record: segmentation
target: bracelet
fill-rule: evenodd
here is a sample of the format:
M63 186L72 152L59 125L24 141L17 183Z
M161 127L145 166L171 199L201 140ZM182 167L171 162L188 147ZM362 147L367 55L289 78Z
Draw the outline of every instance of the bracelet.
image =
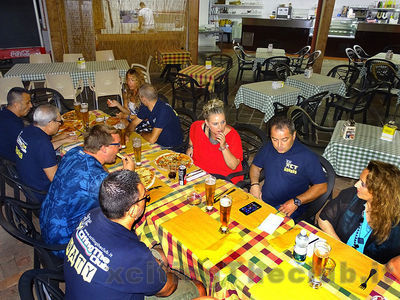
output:
M260 185L258 182L256 183L251 183L250 186L259 185Z
M226 142L226 146L224 148L220 147L219 146L219 151L223 151L228 148L229 148L229 146Z

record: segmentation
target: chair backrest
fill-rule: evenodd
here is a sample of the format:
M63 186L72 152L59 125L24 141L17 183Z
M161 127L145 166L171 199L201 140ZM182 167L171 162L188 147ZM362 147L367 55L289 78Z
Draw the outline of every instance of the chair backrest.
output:
M311 117L314 121L317 113L318 108L320 105L323 99L328 95L329 91L325 91L314 95L306 99L300 96L298 96L304 99L302 101L298 101L298 105L306 111Z
M371 67L371 72L374 79L378 81L383 83L392 84L395 82L396 78L398 79L397 74L397 70L394 68L389 64L385 62L380 62L373 64Z
M301 68L305 57L310 52L311 46L309 46L307 45L295 53L294 54L298 56L296 57L292 57L291 59L290 66L298 69Z
M288 64L284 63L277 63L274 67L275 73L277 78L282 81L286 81L287 77L293 75L293 73Z
M275 65L284 63L285 64L289 65L290 61L290 58L285 56L273 56L273 57L266 58L262 64L262 66L264 66L266 71L273 71L275 66Z
M295 53L293 53L299 56L299 57L303 57L310 52L311 48L312 47L308 45L306 46L305 46Z
M151 84L150 74L144 65L136 63L132 63L134 64L131 64L131 68L134 68L139 71L143 75L145 82Z
M233 49L236 56L238 60L238 64L241 65L243 65L245 63L252 63L254 60L254 58L246 60L248 59L245 58L249 56L246 54L241 46L234 46Z
M83 57L83 54L81 53L64 53L63 56L63 62L77 62L79 58Z
M360 62L360 58L356 52L353 48L346 48L345 51L347 58L348 56L349 64L355 64Z
M0 78L0 105L8 104L7 103L7 95L11 88L16 87L21 87L23 88L24 86L20 77L9 77L5 78Z
M308 54L306 66L308 67L312 67L315 62L320 56L322 52L320 51L322 50L317 50L313 52Z
M63 272L56 272L52 270L46 269L30 269L32 270L25 271L20 278L18 284L18 288L19 294L21 299L28 300L46 300L50 299L55 300L63 300L65 296L62 290L58 288L58 284L54 284L54 282L63 282L64 280Z
M148 58L146 65L146 68L149 75L150 75L150 66L153 58L154 57L150 55Z
M326 147L330 140L332 134L335 128L329 127L325 127L320 125L316 123L306 111L302 108L298 106L291 106L287 112L287 118L292 120L295 126L296 132L296 136L300 142L311 147L322 148Z
M31 54L29 57L29 62L32 63L52 63L52 61L50 55L51 54Z
M360 58L364 60L369 58L370 57L360 45L354 45L353 48L354 50Z
M121 85L121 81L118 70L110 70L106 71L99 71L95 73L95 87L96 97L104 96L109 95L121 95L122 86Z
M179 101L188 97L190 98L194 98L196 94L196 89L201 87L200 86L196 80L189 76L185 74L177 73L175 79L172 84L173 92Z
M321 166L326 175L327 181L327 191L322 195L313 201L307 204L307 210L300 216L295 220L296 223L301 220L304 220L312 224L316 223L315 222L315 216L317 213L332 196L332 192L334 187L336 174L331 164L325 158L320 155L318 155Z
M115 60L113 52L113 50L98 50L100 51L96 51L96 61L111 61Z
M227 54L220 53L216 53L216 54L209 55L206 59L210 59L212 62L212 66L221 67L226 68L224 69L229 70L232 68L233 64L233 60L231 56Z
M379 73L384 73L386 68L386 72L391 72L391 70L395 70L397 73L398 69L397 66L390 61L389 60L381 59L370 59L365 62L365 67L367 71L367 75L366 75L368 86L375 86L375 85L380 83L379 77L375 77L374 73L372 71L373 66L378 63L379 67L379 68L375 68L375 74L377 73L378 69L379 69Z
M189 140L189 136L190 128L193 122L194 122L198 119L197 118L194 112L185 108L176 108L175 111L178 115L180 122L183 135L183 139L185 147L182 152L186 151Z
M72 80L69 74L65 73L66 74L45 74L45 87L53 89L58 91L64 98L65 99L75 99L75 91Z
M57 90L49 88L35 88L37 89L32 89L30 92L31 96L31 100L33 108L35 108L43 104L51 104L57 106L57 107L62 114L65 110L62 103L65 102L64 98ZM31 113L33 113L34 109L33 110L32 108Z
M347 88L351 87L357 80L359 76L360 72L360 70L354 66L350 65L337 65L328 72L327 76L333 77L336 78L343 80L346 85Z

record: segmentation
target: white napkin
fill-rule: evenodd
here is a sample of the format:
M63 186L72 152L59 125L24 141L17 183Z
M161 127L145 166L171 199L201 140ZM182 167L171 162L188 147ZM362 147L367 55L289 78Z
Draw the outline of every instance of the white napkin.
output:
M270 213L270 214L258 227L258 229L262 230L268 233L269 234L273 234L275 231L280 225L284 219L283 217Z

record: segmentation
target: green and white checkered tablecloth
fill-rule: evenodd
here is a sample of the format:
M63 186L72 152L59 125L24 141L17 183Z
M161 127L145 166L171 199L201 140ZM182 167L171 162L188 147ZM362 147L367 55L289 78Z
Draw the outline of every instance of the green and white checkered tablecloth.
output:
M237 93L234 102L237 109L241 103L265 113L264 122L266 122L274 115L274 111L273 102L279 102L285 105L292 105L296 104L300 89L286 85L282 88L278 89L272 89L272 81L264 81L249 84L241 85Z
M24 81L45 80L45 74L60 74L69 73L75 87L82 78L84 86L88 86L88 77L94 84L95 72L99 71L118 70L120 75L124 80L126 71L130 68L126 60L115 60L113 61L86 61L86 69L79 69L76 62L60 62L52 63L30 64L15 64L5 75L5 77L19 77Z
M262 64L267 58L275 56L285 56L285 50L283 49L273 49L272 52L267 52L267 48L257 48L256 53L256 57L254 61L253 67L253 71L255 71L257 70L257 66L258 64Z
M301 91L300 95L304 96L306 98L310 97L321 92L328 91L331 93L335 93L344 96L346 93L346 88L345 84L342 80L323 75L317 73L313 73L311 78L307 78L302 74L290 76L286 79L286 84L300 89Z
M341 132L344 121L339 121L336 125L331 140L325 150L323 155L332 165L337 175L351 178L358 179L361 172L366 167L370 160L377 160L393 164L400 168L400 137L398 132L392 142L380 140L382 129L383 128L364 124L356 123L356 132L354 140L346 140L342 138Z

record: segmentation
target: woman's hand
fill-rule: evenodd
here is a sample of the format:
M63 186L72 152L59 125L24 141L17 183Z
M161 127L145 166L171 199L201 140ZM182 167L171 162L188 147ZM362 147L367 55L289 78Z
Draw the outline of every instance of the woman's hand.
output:
M217 141L220 143L220 147L222 148L226 148L226 143L225 134L222 132L220 133L216 136Z
M108 107L117 107L122 106L117 102L119 101L108 99L107 102Z

